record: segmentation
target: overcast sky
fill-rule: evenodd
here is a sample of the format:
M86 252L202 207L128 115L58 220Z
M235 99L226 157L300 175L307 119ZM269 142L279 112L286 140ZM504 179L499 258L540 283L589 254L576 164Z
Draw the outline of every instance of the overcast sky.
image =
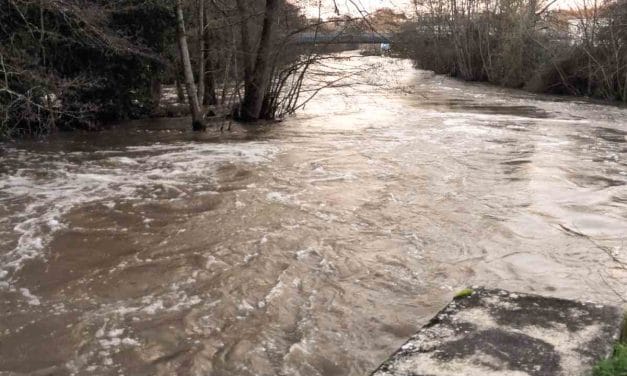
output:
M408 9L411 3L411 0L351 0L335 0L341 14L358 14L358 9L371 12L379 8L385 7L404 11ZM303 5L308 16L313 17L317 16L318 12L318 5L321 3L323 17L326 17L334 15L334 4L333 0L299 0L298 3Z
M371 12L379 8L385 7L400 11L410 11L413 9L411 5L411 0L336 0L339 9L341 14L347 14L358 15L358 8L367 12ZM329 17L334 15L334 0L294 0L304 7L306 15L310 17L317 17L318 11L318 5L322 4L322 12L323 18ZM555 6L566 7L578 0L558 0Z

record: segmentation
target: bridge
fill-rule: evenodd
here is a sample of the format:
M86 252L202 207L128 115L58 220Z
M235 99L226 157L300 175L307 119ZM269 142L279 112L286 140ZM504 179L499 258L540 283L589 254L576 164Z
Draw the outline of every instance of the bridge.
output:
M364 32L362 33L323 33L305 32L296 34L291 39L293 44L379 44L384 43L389 44L393 34L387 33Z

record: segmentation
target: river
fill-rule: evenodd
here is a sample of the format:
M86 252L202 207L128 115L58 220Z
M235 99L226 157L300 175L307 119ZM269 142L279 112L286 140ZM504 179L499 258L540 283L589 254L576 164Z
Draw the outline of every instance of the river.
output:
M625 306L627 279L627 109L570 98L552 97L458 81L413 69L408 61L375 56L326 62L321 78L351 73L347 84L324 90L301 111L280 123L252 129L236 127L230 132L192 133L188 119L159 119L130 122L99 133L58 133L45 140L28 140L2 144L0 174L0 374L195 375L367 375L452 298L455 292L467 286L479 285Z

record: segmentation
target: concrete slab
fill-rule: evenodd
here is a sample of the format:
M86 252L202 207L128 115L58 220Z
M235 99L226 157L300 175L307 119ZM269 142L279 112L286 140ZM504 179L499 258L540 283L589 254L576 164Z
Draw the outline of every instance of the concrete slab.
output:
M589 375L596 361L610 356L614 345L620 337L624 322L624 313L620 308L519 293L511 293L504 290L475 288L472 295L455 299L376 370L372 376L422 376L461 375L484 376L497 375L520 376L564 376Z

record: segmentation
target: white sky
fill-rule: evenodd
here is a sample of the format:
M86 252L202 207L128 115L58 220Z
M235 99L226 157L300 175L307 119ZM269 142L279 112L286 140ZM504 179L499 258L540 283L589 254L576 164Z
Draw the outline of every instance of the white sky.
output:
M335 0L341 15L358 15L359 10L364 10L368 12L371 12L379 8L386 7L401 11L407 10L412 0L351 0ZM335 15L334 10L334 4L333 0L297 0L296 2L305 9L305 14L310 17L317 17L319 4L321 5L322 14L323 18Z
M341 15L358 15L358 8L367 12L371 12L379 8L387 7L397 11L413 12L412 0L335 0ZM323 18L334 16L334 0L292 0L301 6L305 9L305 14L309 17L318 17L318 5L321 4L322 14ZM558 0L554 7L558 7L565 8L579 0Z

